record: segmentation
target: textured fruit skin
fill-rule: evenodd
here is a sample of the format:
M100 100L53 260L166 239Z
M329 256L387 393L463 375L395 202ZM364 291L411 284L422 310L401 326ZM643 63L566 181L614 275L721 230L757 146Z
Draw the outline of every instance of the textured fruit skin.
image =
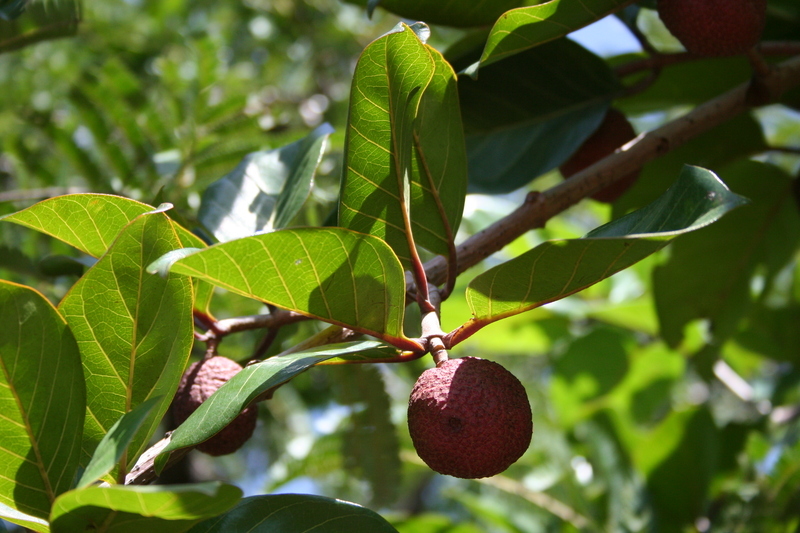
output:
M232 377L243 368L237 363L221 355L192 363L182 377L172 405L173 416L177 424L183 423L203 402ZM198 450L213 456L220 456L235 452L252 436L257 420L257 405L252 405L247 408L227 426L214 436L197 446Z
M431 469L443 474L470 479L493 476L505 470L527 451L532 435L532 413L524 387L515 376L496 363L475 356L448 360L438 367L426 370L418 379L411 393L408 411L408 423L410 435L417 453Z
M560 168L563 177L568 178L609 155L636 136L634 129L623 113L611 107L599 127ZM616 200L635 183L641 173L639 168L609 186L590 196L599 202L612 203Z
M684 46L689 52L703 56L730 56L744 53L755 45L759 40L765 24L767 4L767 0L658 0L657 7L659 15L665 26Z

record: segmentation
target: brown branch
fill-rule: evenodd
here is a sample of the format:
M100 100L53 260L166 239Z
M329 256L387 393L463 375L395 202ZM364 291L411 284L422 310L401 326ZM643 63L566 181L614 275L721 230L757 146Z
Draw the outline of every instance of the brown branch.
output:
M635 60L619 65L613 69L618 77L624 77L638 72L660 68L686 62L707 59L709 58L685 52L669 54L660 54L640 59ZM766 41L759 44L757 49L762 55L771 56L791 56L800 54L800 41Z

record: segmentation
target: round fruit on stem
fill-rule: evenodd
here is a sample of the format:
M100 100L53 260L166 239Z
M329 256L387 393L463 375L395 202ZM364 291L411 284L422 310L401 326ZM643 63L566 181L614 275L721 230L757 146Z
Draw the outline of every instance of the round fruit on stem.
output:
M184 373L172 404L173 416L177 424L181 424L206 400L232 377L243 368L233 360L220 356L215 356L191 364ZM239 449L252 435L256 425L258 409L256 405L251 405L244 410L230 423L215 435L197 446L197 450L213 456L218 456L232 453Z
M568 178L609 155L636 136L634 129L623 113L611 107L597 129L560 168L563 177ZM590 197L601 202L612 203L628 190L639 177L640 170L636 170L594 194Z
M522 456L529 446L532 435L532 413L524 387L515 376L497 363L476 357L447 360L435 368L427 369L418 379L411 393L408 411L408 427L416 452L430 468L442 474L469 479L488 477L501 473Z
M760 39L766 21L767 0L658 0L657 7L660 18L669 31L678 39L689 52L706 57L738 55L744 53L755 45Z

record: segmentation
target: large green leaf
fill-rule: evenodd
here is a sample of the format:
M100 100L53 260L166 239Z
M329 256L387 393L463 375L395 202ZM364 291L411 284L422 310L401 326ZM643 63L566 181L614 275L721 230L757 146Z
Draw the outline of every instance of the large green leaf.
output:
M463 75L458 82L468 150L470 190L474 192L503 193L512 191L562 164L597 127L604 116L609 102L620 92L620 85L606 62L574 42L563 38L521 53L484 69L478 80Z
M458 342L484 325L568 296L604 279L662 248L677 236L696 230L713 222L730 210L744 203L745 199L733 193L709 170L687 166L681 173L677 182L657 200L648 206L594 230L581 239L549 241L476 277L470 284L467 291L467 300L474 317L452 335L454 342Z
M143 203L123 197L104 194L72 194L48 199L15 213L1 217L0 219L22 225L52 236L94 257L99 257L104 254L119 232L137 216L153 211L153 207ZM174 224L182 247L204 247L203 241L180 225Z
M151 271L165 268L209 282L239 294L264 301L309 316L387 339L412 349L416 346L404 337L402 331L405 301L405 282L403 269L390 248L380 239L338 228L299 228L252 236L212 246L201 251L183 250L176 256L190 254L170 264L177 254L172 254L150 267Z
M680 345L686 324L695 319L707 319L711 321L715 344L721 345L728 337L736 332L737 326L752 304L754 298L752 280L757 275L766 289L793 258L800 243L800 217L791 195L792 178L775 166L749 161L742 161L725 168L721 172L733 189L751 199L752 203L714 226L678 241L671 251L669 260L653 270L653 290L663 338L672 346Z
M57 197L45 200L19 212L4 216L0 219L22 225L50 235L94 257L99 257L105 252L121 230L136 217L154 209L146 204L118 196L99 194L77 194Z
M53 507L51 517L51 528L54 533L73 533L85 531L128 533L178 533L187 530L197 522L226 512L240 500L242 492L239 488L218 482L208 482L189 485L153 486L126 486L90 487L67 492L57 499Z
M311 189L313 178L333 128L326 123L316 129L305 138L277 149L251 153L232 171L209 186L204 192L198 215L199 220L218 240L223 242L265 231L286 227L301 208Z
M126 463L131 464L145 446L171 401L186 363L193 340L191 282L183 276L158 277L147 274L144 267L165 253L182 245L173 225L162 212L139 216L122 231L107 252L73 287L61 302L59 309L67 320L80 346L87 386L87 408L83 446L84 458L91 456L99 442L121 416L150 398L164 396L132 442Z
M351 92L350 113L345 142L345 166L339 205L339 223L342 227L377 236L389 244L403 263L408 265L411 260L413 242L440 254L449 254L452 235L457 228L463 206L466 175L465 153L458 107L455 74L439 53L424 43L410 27L401 23L397 29L368 45L357 64ZM428 28L417 24L414 28L424 35Z
M632 0L552 0L538 5L514 9L505 13L493 26L482 55L479 65L484 66L527 49L534 47L572 32L621 9L626 5L632 3Z
M162 452L162 461L168 456L164 455L173 450L198 444L213 436L226 426L248 406L253 400L266 391L291 379L314 365L336 358L343 360L360 360L391 357L398 353L395 349L374 341L359 341L355 342L329 345L324 347L271 358L246 366L221 387L193 413L189 417L185 422L172 433L170 443Z
M193 527L189 533L223 533L245 531L256 533L279 532L304 532L317 531L327 533L349 533L358 532L381 533L397 533L396 529L375 512L350 502L318 496L299 494L282 494L278 495L256 496L242 499L236 507L221 516L207 520Z
M0 503L23 513L39 518L47 518L52 504L57 496L69 489L78 465L86 396L78 346L64 319L42 295L30 288L0 280L0 322L4 331L0 336L0 489ZM0 512L4 518L15 521L13 517Z

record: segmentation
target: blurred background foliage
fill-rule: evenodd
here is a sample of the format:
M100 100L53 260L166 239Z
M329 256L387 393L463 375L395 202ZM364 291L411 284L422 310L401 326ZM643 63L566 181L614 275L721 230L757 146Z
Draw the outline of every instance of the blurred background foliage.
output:
M315 368L295 379L263 404L256 436L238 454L214 460L194 452L162 481L224 479L240 485L248 495L275 492L317 493L358 502L381 512L403 533L580 531L799 531L800 517L800 284L797 186L800 122L795 91L782 102L734 119L646 166L638 184L612 207L586 201L548 223L547 228L524 236L485 262L491 266L547 239L575 237L656 197L673 181L684 162L712 168L735 191L753 201L711 227L680 239L662 252L573 297L490 326L454 349L453 356L476 355L496 360L516 374L527 387L534 412L534 440L528 452L502 476L472 482L435 475L416 458L405 425L405 407L411 386L429 359L406 364ZM10 16L21 2L0 3L0 48L0 216L46 197L80 191L115 193L150 203L170 202L191 227L204 190L251 151L283 147L326 121L336 128L310 198L295 224L323 225L336 199L350 80L357 56L367 43L393 26L399 18L378 8L369 20L363 6L331 0L107 0L103 2L35 1L17 19ZM639 132L651 129L748 78L748 66L742 58L705 60L668 67L645 92L622 98L611 68L641 55L637 44L617 20L573 36L587 49L567 43L553 45L585 58L557 66L542 50L529 58L555 70L549 75L509 62L504 74L539 91L534 99L523 94L526 121L515 135L531 135L525 165L548 165L539 157L587 137L610 100L629 115ZM0 225L0 277L32 285L57 302L91 261L46 236L9 224ZM505 195L469 195L460 240L514 209L528 191L558 183L558 172L546 172L532 185L471 181L472 189ZM800 12L793 0L771 0L766 40L800 36ZM493 131L501 117L482 115L478 89L463 88L465 122L470 136ZM680 49L649 8L633 12L639 27L661 51ZM443 309L445 331L469 318L462 290L482 266L466 272ZM218 291L211 308L219 318L264 312L257 303ZM222 354L243 361L249 358L264 332L248 332L224 340ZM308 321L283 328L269 353L291 346L322 326ZM569 96L582 114L554 111L568 107L553 97L573 74L596 81ZM469 37L470 31L434 26L431 44L443 51ZM470 164L496 168L495 155L472 156ZM511 169L497 180L518 180L520 169ZM554 125L570 132L548 137Z

